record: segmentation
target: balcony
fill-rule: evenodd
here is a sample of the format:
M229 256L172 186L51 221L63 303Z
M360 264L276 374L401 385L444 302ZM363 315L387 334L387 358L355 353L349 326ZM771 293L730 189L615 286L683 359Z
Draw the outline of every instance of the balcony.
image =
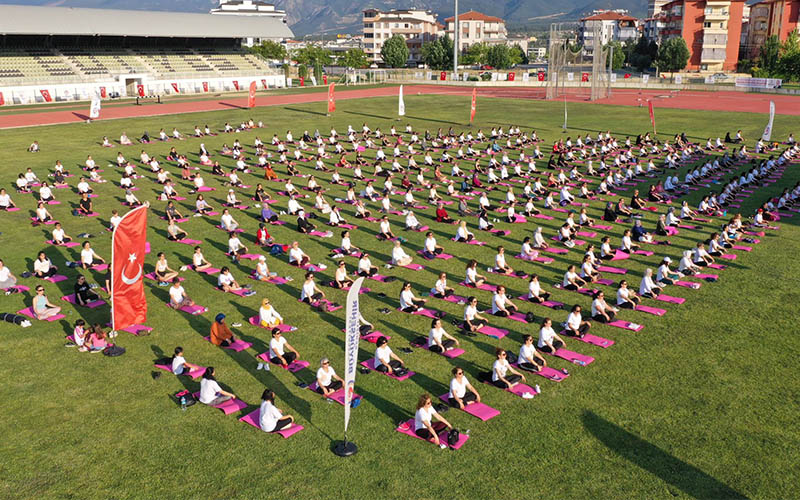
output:
M701 53L701 62L705 63L724 62L726 58L726 51L723 49L710 49L704 48Z
M723 10L714 9L711 13L705 13L704 18L705 21L725 21L729 19L729 11Z

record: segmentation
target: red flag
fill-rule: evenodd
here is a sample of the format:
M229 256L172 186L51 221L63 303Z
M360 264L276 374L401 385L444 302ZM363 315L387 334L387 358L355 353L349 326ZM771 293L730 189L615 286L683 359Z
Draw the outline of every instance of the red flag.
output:
M441 81L445 81L446 79L446 73L447 72L444 71L440 72L440 79Z
M588 82L589 80L589 73L585 72L582 73L581 81L584 82Z
M509 74L508 72L507 80L510 81L514 81L515 79L515 72L510 72Z
M41 89L40 92L46 102L52 102L52 98L48 90L46 89Z
M143 266L145 259L146 236L147 226L147 204L132 210L123 216L112 236L112 254L111 267L112 271L111 286L112 316L112 328L116 330L123 329L136 324L142 324L146 321L147 313L147 306L144 292L143 273Z
M202 82L203 91L206 92L208 92L209 88L209 86L208 82Z
M261 79L261 82L264 89L268 89L268 85L266 79Z
M304 77L301 77L299 78L300 82L300 86L303 87L304 85Z
M472 123L474 119L476 112L476 88L473 88L472 98L471 102L470 121L470 123Z
M322 76L323 80L323 84L326 85L328 84L328 79L327 75L324 75Z
M257 84L254 80L250 84L249 90L248 101L248 108L252 108L255 107L256 92L257 88Z
M631 78L631 74L630 73L626 73L624 76L625 79L627 79Z
M545 81L545 73L540 71L537 76L538 77L538 81Z
M0 106L4 105L5 104L4 97L2 92L0 92Z
M648 101L649 109L649 114L653 128L654 134L656 134L656 125L655 121L653 103L652 101Z
M137 85L137 89L139 97L144 97L145 95L144 85Z
M238 80L233 80L232 82L234 86L237 91L239 90L239 84Z
M328 113L336 112L335 111L335 95L334 93L335 89L335 85L336 84L332 83L329 85L328 94Z
M100 94L101 98L106 98L107 96L107 92L106 87L102 86L100 88Z
M178 93L180 92L179 88L177 83L171 83L172 86L175 92Z

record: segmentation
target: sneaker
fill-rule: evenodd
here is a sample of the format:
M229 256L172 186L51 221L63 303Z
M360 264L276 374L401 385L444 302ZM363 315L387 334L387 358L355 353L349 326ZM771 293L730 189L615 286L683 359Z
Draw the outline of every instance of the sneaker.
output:
M242 323L238 322L236 322L232 324L233 327L237 327L237 328L242 326Z
M262 370L264 366L264 364L262 363L258 363L256 370Z
M188 266L184 265L179 268L180 271L183 272L188 270Z

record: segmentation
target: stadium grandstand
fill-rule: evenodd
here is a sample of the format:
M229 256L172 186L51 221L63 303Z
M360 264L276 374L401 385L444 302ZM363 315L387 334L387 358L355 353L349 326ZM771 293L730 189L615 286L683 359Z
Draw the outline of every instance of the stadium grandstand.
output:
M2 5L0 9L0 99L4 105L49 101L86 100L99 93L102 97L115 97L234 91L247 88L253 80L260 89L285 86L284 76L258 56L248 53L242 46L242 40L247 38L281 40L292 36L292 32L281 18L267 17L225 16L206 14Z

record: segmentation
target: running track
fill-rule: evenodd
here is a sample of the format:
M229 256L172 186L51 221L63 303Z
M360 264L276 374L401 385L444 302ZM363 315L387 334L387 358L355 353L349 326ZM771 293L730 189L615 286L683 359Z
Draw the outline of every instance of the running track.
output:
M707 92L691 91L672 92L668 90L650 90L641 92L635 89L614 89L610 98L598 100L594 103L630 106L637 106L652 98L656 107L716 111L728 111L768 113L770 99L775 102L777 114L800 116L800 97L784 95L745 93L732 91ZM203 101L166 103L161 105L108 107L102 111L102 120L236 109L245 104L246 96L223 100L211 99ZM81 112L69 111L45 111L35 113L15 114L0 116L0 129L69 123L85 121L87 116ZM531 88L477 87L478 96L538 100L544 100L545 88ZM327 101L326 91L311 93L271 96L264 93L257 98L258 106L276 106ZM474 88L436 85L407 85L405 95L422 94L455 95L470 96ZM397 86L352 90L340 90L336 92L336 100L393 96L397 94ZM580 89L581 94L575 93L566 97L569 102L586 102L586 89Z

